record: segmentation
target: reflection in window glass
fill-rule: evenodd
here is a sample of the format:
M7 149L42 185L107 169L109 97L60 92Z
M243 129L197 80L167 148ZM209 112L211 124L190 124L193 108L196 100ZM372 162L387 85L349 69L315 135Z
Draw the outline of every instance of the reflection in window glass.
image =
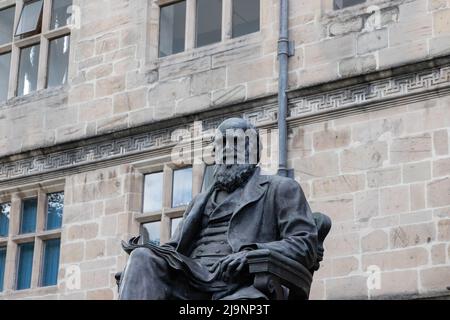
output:
M46 230L51 230L58 229L62 226L62 221L64 205L64 195L63 191L58 193L47 194L47 211Z
M143 225L143 239L144 243L151 243L155 245L160 245L160 232L161 222L159 221L155 221L157 222L152 222L144 224Z
M60 251L60 239L54 239L50 240L44 241L44 253L42 273L41 286L51 286L57 284L59 263Z
M222 25L222 0L197 0L196 21L196 47L199 47L214 43L221 41Z
M173 236L179 225L182 220L182 217L178 218L175 218L171 219L171 236Z
M206 192L212 185L214 181L214 175L213 177L215 166L216 165L210 165L206 166L203 178L202 187L202 192Z
M333 2L333 6L334 10L338 10L341 9L355 5L360 4L365 2L367 0L334 0Z
M70 36L68 35L63 37L55 39L50 41L49 46L48 66L48 70L47 87L53 87L62 85L67 83L68 73L68 66L70 46Z
M6 247L0 247L0 292L4 291L3 290L4 284L4 274L6 262Z
M17 95L22 96L26 95L36 90L37 86L38 71L39 55L40 45L36 45L21 49L20 56L18 83Z
M160 23L159 46L159 56L162 57L184 51L185 45L186 0L174 4L162 7L160 13Z
M37 0L35 1L26 2L23 6L18 25L16 31L16 36L27 35L27 34L32 35L40 32L42 15L43 4L43 0Z
M0 102L5 101L7 100L8 94L9 78L10 72L10 68L11 52L4 54L0 54Z
M8 8L0 10L0 45L1 45L12 42L14 24L15 8L14 6Z
M173 208L189 204L192 198L192 168L186 168L184 169L174 170L173 174L172 205Z
M260 25L260 0L233 0L232 32L232 37L238 37L247 34L259 31Z
M37 201L36 197L31 199L27 199L23 201L22 206L22 212L20 226L20 234L24 234L31 233L36 231L36 225L37 205Z
M0 237L7 237L8 235L10 216L11 204L9 203L2 203L4 204L0 204Z
M34 242L31 243L19 244L18 249L18 258L19 256L18 262L17 275L16 280L17 278L16 289L21 290L30 288L31 284L32 268L33 262Z
M161 210L162 206L163 179L163 172L158 172L160 173L155 173L149 174L145 176L144 197L144 205L143 212L152 212Z
M71 15L72 13L70 8L72 5L72 0L53 0L52 5L52 11L50 29L54 29L62 27L67 25L70 24Z

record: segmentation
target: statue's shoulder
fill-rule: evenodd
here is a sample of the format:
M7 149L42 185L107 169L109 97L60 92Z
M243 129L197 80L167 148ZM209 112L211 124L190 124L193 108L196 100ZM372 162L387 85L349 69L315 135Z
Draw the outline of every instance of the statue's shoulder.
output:
M300 187L299 183L294 179L277 175L266 175L260 174L259 177L260 181L269 183L271 186L275 187L279 186L290 187Z

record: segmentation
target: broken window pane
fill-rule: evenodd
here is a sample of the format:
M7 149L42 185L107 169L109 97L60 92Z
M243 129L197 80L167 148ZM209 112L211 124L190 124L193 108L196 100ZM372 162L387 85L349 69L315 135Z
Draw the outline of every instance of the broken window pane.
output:
M48 70L47 87L53 87L60 86L67 83L68 75L68 66L70 47L70 36L68 35L63 37L55 39L50 41L49 45L48 66Z
M196 21L196 47L199 47L214 43L221 41L222 25L222 0L197 0Z
M10 68L11 53L9 52L10 53L1 54L0 57L0 102L7 100L9 82Z
M39 0L35 1L31 1L24 3L17 28L15 36L27 36L39 33L41 28L43 3L43 0Z
M185 45L186 5L186 1L182 1L174 4L162 7L160 13L160 23L159 46L159 56L162 57L184 51Z
M8 8L0 10L0 45L1 45L12 42L14 23L15 7L13 6Z
M333 2L333 6L334 10L338 10L341 9L355 5L360 4L365 2L367 0L334 0Z
M260 0L233 0L232 33L232 37L238 37L247 34L259 31L260 27Z
M70 24L70 20L72 15L71 8L72 4L72 0L53 0L52 7L52 13L51 18L50 29L56 29L67 25Z
M39 55L40 45L38 44L36 45L21 49L20 56L19 69L18 82L17 95L20 96L26 95L36 90L37 86L38 70Z

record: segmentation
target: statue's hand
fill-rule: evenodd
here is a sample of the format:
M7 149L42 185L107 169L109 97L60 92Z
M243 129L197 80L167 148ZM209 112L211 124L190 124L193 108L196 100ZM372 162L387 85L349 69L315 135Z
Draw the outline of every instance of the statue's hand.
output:
M244 250L230 255L224 258L220 261L221 265L221 276L224 281L228 282L232 278L236 276L245 268L247 260L248 251Z

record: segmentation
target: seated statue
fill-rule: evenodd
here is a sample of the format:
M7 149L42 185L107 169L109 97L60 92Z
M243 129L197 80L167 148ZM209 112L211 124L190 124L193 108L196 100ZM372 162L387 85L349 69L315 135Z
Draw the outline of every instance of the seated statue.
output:
M309 270L314 269L318 259L318 231L310 208L301 187L294 179L277 176L261 175L258 165L261 148L258 130L243 118L233 118L224 121L218 128L214 141L216 160L214 172L214 182L209 190L196 196L185 211L183 218L170 241L160 246L149 243L140 244L131 242L123 247L130 255L124 271L121 275L119 287L119 298L136 300L183 299L205 300L268 299L266 294L254 286L253 278L248 269L247 257L254 250L264 249L295 261ZM243 132L245 132L243 152L239 153L239 147ZM256 140L252 139L248 132L255 132Z

